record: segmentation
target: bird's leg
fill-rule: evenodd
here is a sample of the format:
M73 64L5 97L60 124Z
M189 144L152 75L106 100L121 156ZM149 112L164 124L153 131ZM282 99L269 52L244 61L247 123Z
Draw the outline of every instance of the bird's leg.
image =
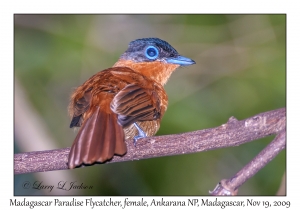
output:
M134 125L138 131L138 135L133 138L134 144L136 146L137 139L138 140L141 138L147 137L146 133L140 128L136 122L135 121Z

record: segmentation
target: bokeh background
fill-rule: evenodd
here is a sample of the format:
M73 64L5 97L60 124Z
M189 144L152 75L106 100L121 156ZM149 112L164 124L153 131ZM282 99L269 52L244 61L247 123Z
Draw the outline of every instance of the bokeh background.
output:
M69 126L70 120L67 110L70 95L73 90L96 72L112 66L126 49L129 42L137 38L150 37L158 37L168 42L181 54L196 60L196 65L178 69L171 77L166 87L169 98L169 106L157 135L174 134L219 126L224 123L232 116L238 119L244 119L256 114L286 106L286 16L281 14L275 15L61 15L20 15L14 15L14 69L15 125L14 152L17 153L70 147L76 134ZM275 136L271 136L238 147L228 148L199 153L95 166L71 170L27 174L14 176L14 195L208 195L208 191L213 189L220 180L231 177L264 148ZM240 188L239 195L276 195L278 191L285 173L286 163L286 152L282 151L275 159ZM92 189L78 190L65 190L55 189L60 181L69 183L75 180L78 185L92 186ZM45 186L54 185L54 190L25 188L24 183L38 182Z

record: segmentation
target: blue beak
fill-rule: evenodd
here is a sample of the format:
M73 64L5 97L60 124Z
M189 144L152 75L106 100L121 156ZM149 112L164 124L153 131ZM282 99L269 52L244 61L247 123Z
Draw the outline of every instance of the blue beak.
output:
M195 61L189 58L182 56L178 55L180 56L169 58L167 58L166 61L168 63L177 64L181 66L185 66L192 65L196 63Z

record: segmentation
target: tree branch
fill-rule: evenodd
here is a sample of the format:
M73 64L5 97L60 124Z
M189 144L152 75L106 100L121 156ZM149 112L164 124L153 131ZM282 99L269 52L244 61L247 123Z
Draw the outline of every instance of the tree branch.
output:
M286 131L284 130L279 133L271 143L265 148L251 161L241 170L235 175L232 178L228 179L224 179L220 181L220 182L212 192L209 193L212 195L237 195L238 189L238 188L265 166L279 154L286 146Z
M285 107L280 109L274 110L256 115L247 119L239 121L233 117L230 118L227 123L218 127L180 134L157 136L140 139L137 143L136 148L133 144L132 140L126 140L127 148L127 153L123 156L114 156L112 160L106 162L102 164L117 162L128 161L151 158L164 156L168 156L192 153L210 150L227 147L237 146L269 135L283 133L280 131L285 131L286 125L286 111ZM14 156L14 170L15 174L39 172L68 169L67 164L68 156L70 148L31 152L16 154Z

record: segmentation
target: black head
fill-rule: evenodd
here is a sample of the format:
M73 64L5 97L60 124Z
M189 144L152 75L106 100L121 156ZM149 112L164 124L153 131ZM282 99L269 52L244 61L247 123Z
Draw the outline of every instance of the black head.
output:
M129 46L127 50L122 54L120 58L123 59L127 60L131 60L135 62L145 62L160 61L162 62L175 64L182 65L190 65L195 64L195 61L180 55L178 53L170 44L165 41L158 38L144 38L142 39L138 39L133 41L129 43Z

